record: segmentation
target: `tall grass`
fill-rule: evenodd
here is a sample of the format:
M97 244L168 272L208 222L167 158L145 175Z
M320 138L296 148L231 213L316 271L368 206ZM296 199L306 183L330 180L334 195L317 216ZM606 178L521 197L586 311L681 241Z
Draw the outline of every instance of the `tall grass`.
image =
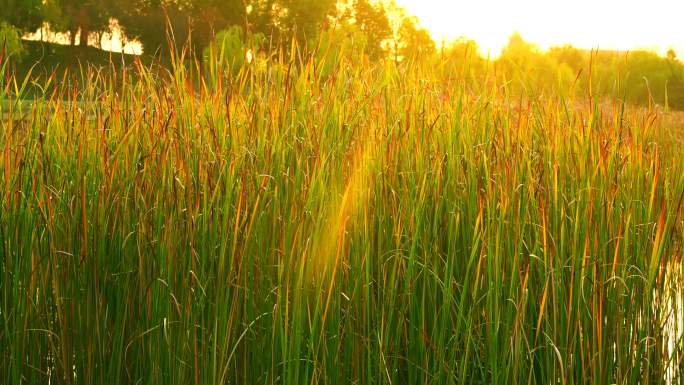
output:
M659 111L629 108L619 103L566 99L561 95L513 94L495 72L478 78L439 63L375 63L322 46L317 54L281 53L248 65L232 75L215 67L204 68L213 75L199 78L196 67L177 65L166 74L140 65L113 75L84 70L73 87L66 76L53 76L42 85L44 96L32 104L20 103L23 81L4 72L0 89L2 125L0 175L0 379L9 384L457 384L637 384L684 383L682 323L681 206L684 189L684 164L671 130L664 130Z

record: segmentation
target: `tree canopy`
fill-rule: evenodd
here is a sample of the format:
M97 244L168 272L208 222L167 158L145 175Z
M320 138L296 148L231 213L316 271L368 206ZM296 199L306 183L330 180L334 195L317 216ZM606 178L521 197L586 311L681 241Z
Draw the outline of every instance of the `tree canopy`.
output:
M147 52L154 52L166 46L167 38L171 37L174 43L180 46L189 43L193 48L198 50L207 45L216 33L233 25L245 25L246 8L243 0L108 0L117 3L110 15L118 20L127 36L141 41Z
M0 20L12 25L21 31L25 32L34 30L39 27L42 21L42 10L44 5L42 0L0 0L0 8L3 12L0 12Z
M217 54L222 60L215 61L235 72L249 62L246 55L268 54L265 47L287 46L294 42L302 49L319 50L321 55L336 55L327 63L333 63L344 55L355 60L391 60L398 64L405 61L430 61L454 72L458 76L468 76L472 78L489 73L507 78L509 91L515 92L521 89L553 92L556 87L582 90L591 89L594 95L607 95L640 104L660 104L684 109L684 66L672 49L665 57L647 51L618 52L582 50L568 45L553 47L545 51L523 39L520 34L514 33L496 60L484 59L475 41L463 39L442 46L440 50L428 31L421 26L417 18L408 14L392 0L381 1L367 0L0 0L0 40L13 58L32 57L23 47L22 37L48 24L50 31L64 32L72 46L85 47L97 44L99 37L115 28L127 39L140 42L147 57L171 55L172 49L190 48L192 56L201 60L212 62L206 55ZM74 51L74 56L86 50Z
M54 24L53 29L69 32L72 46L77 43L76 39L78 35L78 44L83 47L89 45L90 37L92 33L105 31L109 29L109 21L110 17L109 10L105 2L98 0L47 0L52 8L52 12L56 12L53 17L56 19Z
M354 29L366 39L367 53L376 59L399 47L389 48L388 41L395 40L400 35L407 40L406 49L413 49L419 44L435 47L426 31L416 27L417 23L402 15L398 26L392 26L385 3L369 0L0 0L3 11L0 20L13 26L23 33L32 32L46 23L51 31L67 33L71 45L84 47L93 44L93 35L111 31L112 25L116 25L127 39L140 41L147 53L168 52L169 43L184 47L189 46L196 54L200 54L220 32L236 27L241 28L246 34L263 33L278 44L289 44L294 38L300 45L316 40L322 31L342 26Z

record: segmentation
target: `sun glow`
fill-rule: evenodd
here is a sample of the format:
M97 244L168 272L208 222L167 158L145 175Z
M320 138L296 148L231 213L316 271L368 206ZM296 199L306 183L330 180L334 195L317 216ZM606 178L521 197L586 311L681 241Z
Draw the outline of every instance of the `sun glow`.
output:
M537 44L542 48L569 43L577 47L626 50L645 48L663 53L674 47L680 57L684 56L684 36L681 32L681 16L684 10L684 3L677 0L652 0L647 3L634 0L577 0L573 1L543 0L485 0L469 1L447 0L395 0L398 4L406 8L409 13L417 16L424 27L429 30L437 42L448 41L463 36L477 40L483 54L498 55L502 47L506 45L509 36L515 31L520 32L524 39Z

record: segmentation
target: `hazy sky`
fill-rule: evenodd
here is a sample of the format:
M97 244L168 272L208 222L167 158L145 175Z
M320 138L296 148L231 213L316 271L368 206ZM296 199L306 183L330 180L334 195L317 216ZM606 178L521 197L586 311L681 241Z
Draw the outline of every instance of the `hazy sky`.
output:
M419 17L421 24L429 30L438 42L444 37L448 40L464 35L477 40L485 54L489 51L495 56L513 31L519 31L524 39L538 44L544 48L553 45L568 43L585 48L623 49L652 48L664 53L670 46L676 49L679 57L684 57L684 0L573 0L470 0L395 0L411 13Z

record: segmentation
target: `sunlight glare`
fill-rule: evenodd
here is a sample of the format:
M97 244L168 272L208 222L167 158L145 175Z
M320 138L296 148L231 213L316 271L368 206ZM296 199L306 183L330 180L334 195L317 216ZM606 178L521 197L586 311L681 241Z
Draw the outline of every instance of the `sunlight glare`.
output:
M680 55L684 55L684 36L681 32L681 16L684 10L684 3L673 0L653 0L647 3L633 0L578 0L574 1L524 0L513 1L499 0L460 1L454 0L396 0L399 5L405 7L409 13L417 16L424 27L429 30L437 42L448 41L463 36L476 40L483 54L498 55L502 47L506 45L509 36L515 31L520 32L524 39L537 44L542 48L569 43L577 47L625 50L643 48L664 52L673 47Z

